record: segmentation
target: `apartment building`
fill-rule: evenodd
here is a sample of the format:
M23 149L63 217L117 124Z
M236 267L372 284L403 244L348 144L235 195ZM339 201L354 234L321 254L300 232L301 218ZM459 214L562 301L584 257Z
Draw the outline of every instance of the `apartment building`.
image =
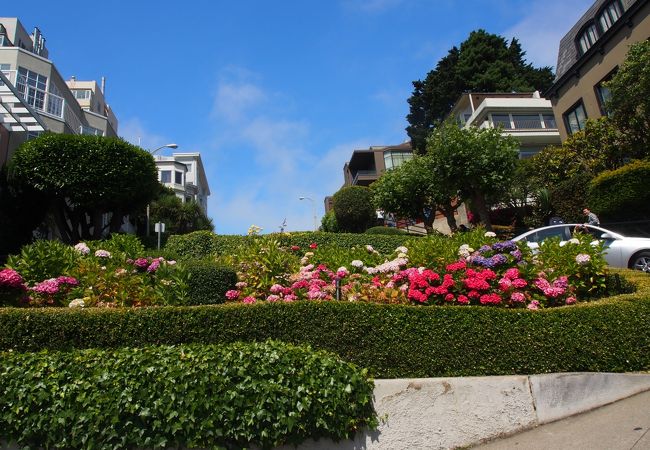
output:
M559 131L555 119L551 102L541 97L539 91L523 93L463 93L450 113L460 126L466 128L472 126L483 128L502 128L502 133L515 137L519 142L519 155L522 159L531 157L547 146L561 143Z
M610 94L604 83L610 79L624 60L630 45L650 38L650 0L597 0L592 5L560 41L555 80L553 85L545 94L551 101L562 141L570 135L584 129L587 118L598 118L607 114L604 105Z
M354 150L349 161L345 163L343 170L344 174L344 186L368 186L373 182L378 179L385 170L397 167L403 162L413 157L413 151L410 142L406 142L401 144L392 146L372 146L367 149L362 149Z
M90 134L106 136L117 136L118 121L104 97L103 83L100 89L95 82L84 82L73 79L65 81L50 58L44 37L37 27L30 35L17 18L8 18L0 17L0 71L5 76L0 82L12 85L16 93L33 112L37 114L46 131L69 134ZM16 130L11 132L6 145L9 156L21 142L37 135L38 131L27 132Z
M195 152L193 153L173 153L172 156L165 156L159 155L155 156L155 161L158 172L159 181L164 185L174 190L176 196L184 202L195 201L200 205L207 216L207 202L210 191L200 153Z

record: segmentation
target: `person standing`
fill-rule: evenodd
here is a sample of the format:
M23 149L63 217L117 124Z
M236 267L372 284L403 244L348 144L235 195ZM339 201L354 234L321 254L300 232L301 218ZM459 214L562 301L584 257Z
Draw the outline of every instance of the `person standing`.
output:
M583 210L583 214L587 217L587 221L586 224L589 225L600 225L600 223L599 219L595 213L591 212L588 208L584 208Z

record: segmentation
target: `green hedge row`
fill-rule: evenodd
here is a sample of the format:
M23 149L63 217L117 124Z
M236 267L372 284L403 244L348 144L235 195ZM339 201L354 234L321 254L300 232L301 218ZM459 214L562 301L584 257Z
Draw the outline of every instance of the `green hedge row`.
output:
M113 448L216 448L244 448L253 444L267 449L288 443L297 444L309 438L330 437L336 440L351 437L358 428L378 425L372 404L373 384L365 372L327 353L277 342L254 344L169 346L47 353L0 353L0 440L31 448L98 449Z
M381 253L389 254L414 237L408 234L390 235L315 232L300 232L296 233L280 233L269 235L279 241L282 246L289 247L296 245L306 250L311 243L321 245L330 244L348 248L355 246L371 245ZM217 235L208 231L199 231L187 234L170 236L165 248L166 253L180 259L193 258L201 258L215 254L220 255L236 253L238 248L249 240L257 237L234 235Z
M226 302L225 293L229 290L234 289L237 282L237 274L232 268L226 267L220 267L210 260L188 260L183 262L183 266L187 271L189 275L188 284L188 305L197 305L218 304Z
M215 306L77 310L0 308L0 349L24 351L97 347L103 348L157 344L204 343L223 343L272 339L309 345L336 353L345 360L370 369L374 377L389 378L449 376L472 376L579 371L637 371L650 369L650 276L625 270L625 276L640 285L638 292L575 306L536 311L481 307L423 307L361 303L332 302L260 303L254 305L230 304Z

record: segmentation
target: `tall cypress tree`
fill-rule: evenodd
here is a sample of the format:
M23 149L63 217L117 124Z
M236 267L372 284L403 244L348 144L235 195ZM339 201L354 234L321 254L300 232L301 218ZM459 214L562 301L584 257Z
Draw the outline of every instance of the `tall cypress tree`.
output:
M508 43L503 37L488 33L484 30L478 30L470 33L469 37L458 47L453 47L437 64L435 69L429 72L424 80L413 81L414 90L408 101L411 109L407 117L409 124L406 130L417 153L425 153L426 138L433 128L443 121L461 94L466 91L479 92L500 92L546 90L553 82L553 73L551 67L535 68L524 60L525 53L516 38Z

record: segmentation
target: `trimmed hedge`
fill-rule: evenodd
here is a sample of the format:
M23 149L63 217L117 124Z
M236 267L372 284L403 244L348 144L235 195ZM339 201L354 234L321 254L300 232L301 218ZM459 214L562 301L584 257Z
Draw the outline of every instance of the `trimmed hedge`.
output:
M203 305L224 303L226 300L225 293L229 290L234 289L237 282L237 274L232 268L224 267L217 265L214 261L208 260L190 260L184 262L183 266L187 271L189 275L188 286L188 305Z
M0 355L0 440L34 448L90 449L95 448L205 448L209 447L244 448L253 445L269 448L288 443L298 444L309 438L330 437L336 440L351 437L360 427L376 428L377 420L372 404L373 384L365 372L327 353L277 342L257 344L235 344L224 346L198 345L75 351L55 353L9 353Z
M389 254L414 237L407 234L392 235L340 233L316 232L298 232L296 233L278 233L269 235L279 241L282 246L289 247L296 245L304 249L308 248L311 243L315 243L319 245L332 244L347 248L358 246L372 245L380 253ZM165 249L167 253L181 259L202 258L212 255L236 254L238 248L250 239L256 239L256 236L226 235L217 235L208 231L199 231L187 234L170 236Z
M650 161L635 161L615 170L603 172L590 182L588 194L588 204L593 210L598 212L601 220L619 221L650 218L650 193L647 188L647 181L650 176Z
M155 344L204 343L224 343L238 341L262 341L269 339L308 344L315 348L333 351L345 360L370 369L374 376L388 378L450 376L473 376L578 371L605 371L618 372L650 370L650 277L643 273L621 271L639 286L638 292L574 306L535 311L482 307L422 307L365 303L331 302L260 303L254 305L230 304L216 306L76 310L66 309L0 309L0 350L32 351L47 348L57 350L94 347L106 348Z

